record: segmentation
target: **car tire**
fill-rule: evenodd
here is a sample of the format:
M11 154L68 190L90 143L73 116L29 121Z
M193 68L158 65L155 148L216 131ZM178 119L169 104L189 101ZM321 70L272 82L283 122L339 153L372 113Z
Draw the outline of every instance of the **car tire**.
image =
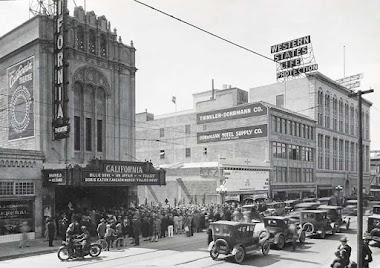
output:
M216 245L214 244L211 250L210 251L210 256L213 260L217 260L218 256L219 256L219 252Z
M269 254L270 248L271 245L269 241L268 240L264 242L262 246L262 253L265 257L266 256Z
M279 235L276 245L276 247L278 250L282 250L282 249L285 245L285 239L283 235L281 235L283 234Z
M235 262L239 264L240 264L244 261L245 255L245 249L241 246L240 245L237 249L236 254L234 256Z
M299 238L299 242L302 244L305 243L306 239L306 235L305 231L302 231Z
M326 231L324 227L323 227L321 231L320 238L323 239L326 237Z

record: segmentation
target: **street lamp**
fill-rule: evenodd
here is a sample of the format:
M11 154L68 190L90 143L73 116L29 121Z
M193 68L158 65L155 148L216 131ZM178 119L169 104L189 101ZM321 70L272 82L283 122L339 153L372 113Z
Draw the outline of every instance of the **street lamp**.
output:
M341 185L337 185L336 187L335 185L335 190L337 193L337 197L340 203L342 203L340 196L340 192L344 189L343 188ZM344 204L340 204L338 205L342 205Z
M223 206L224 202L224 198L227 192L227 189L223 184L221 185L217 188L216 187L216 191L221 197L221 202Z

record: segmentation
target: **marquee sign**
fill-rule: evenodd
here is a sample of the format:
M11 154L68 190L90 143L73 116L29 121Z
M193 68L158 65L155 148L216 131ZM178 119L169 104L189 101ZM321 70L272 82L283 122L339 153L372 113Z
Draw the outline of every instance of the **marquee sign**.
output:
M55 31L54 38L54 77L53 106L54 112L52 126L53 124L53 136L54 140L57 140L69 137L70 128L69 119L67 115L67 83L67 60L65 51L66 39L66 24L67 4L67 0L57 0L56 3Z
M7 69L8 85L8 101L9 105L8 120L8 140L10 141L25 138L34 137L35 128L34 125L34 104L33 100L34 82L34 57L30 57L12 66Z
M247 139L258 138L267 136L267 124L262 124L264 125L249 126L230 129L226 129L214 131L205 132L197 133L197 144L204 143L212 142L227 141L234 140Z
M267 107L260 103L254 103L249 105L239 106L231 108L212 111L197 114L197 124L201 124L205 123L216 122L233 119L243 118L248 117L266 115L267 113Z
M318 64L316 64L312 47L310 35L303 37L271 46L271 53L274 54L274 61L277 62L277 74L276 72L277 81L282 81L287 79L291 77L296 77L308 72L314 71L318 70Z
M66 185L67 181L67 170L65 169L58 169L54 170L42 170L43 178L43 184L44 186L51 185Z

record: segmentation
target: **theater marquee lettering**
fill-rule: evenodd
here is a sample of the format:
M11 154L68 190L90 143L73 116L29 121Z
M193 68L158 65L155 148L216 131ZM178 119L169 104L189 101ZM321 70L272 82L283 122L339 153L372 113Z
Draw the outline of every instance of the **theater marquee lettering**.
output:
M109 185L109 184L113 184L118 185L118 184L143 185L150 184L155 185L159 184L159 173L154 173L150 174L144 173L139 174L137 173L126 173L110 172L112 173L104 172L90 172L84 171L82 176L84 184L101 184L105 183Z
M236 107L225 109L218 110L207 112L197 114L197 123L200 124L214 122L222 121L226 120L242 118L254 116L267 115L267 107L260 103L253 103L253 104Z
M262 124L264 125L249 126L230 129L226 129L214 131L198 133L197 136L197 143L203 143L214 142L234 140L258 138L267 136L267 124Z

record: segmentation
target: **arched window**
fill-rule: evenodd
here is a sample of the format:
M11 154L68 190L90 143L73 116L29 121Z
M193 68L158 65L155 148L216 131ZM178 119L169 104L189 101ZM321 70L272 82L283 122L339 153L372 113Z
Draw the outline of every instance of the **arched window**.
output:
M88 52L92 54L96 54L96 37L95 32L94 30L90 30L89 33L89 41Z
M77 151L81 151L82 144L83 128L82 126L83 122L82 114L82 110L83 98L82 100L83 92L83 87L81 83L75 81L74 86L74 150Z
M97 152L102 152L104 151L104 147L105 141L104 143L105 131L105 116L106 112L105 97L105 93L104 89L100 87L100 88L97 89L96 94L96 124L96 148Z
M84 49L84 32L83 27L79 26L77 28L76 48L83 51Z
M347 101L345 104L345 112L344 110L345 115L344 113L345 119L345 133L348 134L349 134L349 106Z
M337 99L335 94L333 97L333 129L336 130L337 130L337 118L338 114L337 116L338 110L338 104Z
M100 53L101 57L107 57L107 40L105 35L103 34L101 34L100 41Z
M353 135L354 135L354 131L355 133L354 128L354 108L353 104L351 104L350 109L350 134Z
M369 139L369 114L367 111L365 114L365 130L366 128L365 137L367 139Z
M328 92L325 95L325 126L326 128L330 128L330 96Z
M85 150L90 152L93 151L93 140L94 118L94 87L91 85L87 85L84 92L84 126L85 146Z
M318 92L318 108L317 121L318 125L324 126L323 125L323 101L324 101L323 97L323 93L322 89L319 89Z
M339 100L339 132L343 132L343 101L341 97Z

